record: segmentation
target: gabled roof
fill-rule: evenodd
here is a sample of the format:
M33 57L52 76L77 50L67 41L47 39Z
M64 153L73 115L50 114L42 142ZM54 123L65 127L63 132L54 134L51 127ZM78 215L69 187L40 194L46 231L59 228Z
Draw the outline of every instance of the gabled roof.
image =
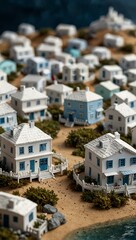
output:
M116 115L116 111L124 117L128 117L131 116L136 115L136 111L131 108L125 103L124 102L120 104L115 104L107 109L106 112L111 109L114 109Z
M51 90L57 92L64 93L62 92L72 91L73 89L72 88L67 86L63 84L58 84L56 81L55 83L46 87L46 90Z
M45 80L45 77L43 76L31 74L28 74L30 75L26 75L23 79L22 77L21 82L22 84L27 82L30 83L28 82L36 83L41 80L43 80L41 79Z
M4 81L0 81L0 96L2 94L6 94L6 93L15 91L18 89L16 87L9 83L3 80Z
M96 52L106 52L104 51L109 52L111 51L108 49L108 48L100 46L101 47L98 46L93 48L93 53Z
M136 149L135 149L131 146L119 138L119 134L118 133L114 133L116 134L114 135L110 133L108 133L92 141L83 146L88 149L92 151L90 152L94 152L98 157L104 158L102 159L112 156L117 153L121 153L124 149L125 150L132 153L136 155Z
M29 122L31 123L23 123L15 127L12 132L7 131L0 135L2 136L2 137L15 144L23 144L28 143L39 142L48 140L52 139L49 135L45 133L37 127L36 126L35 127L33 122Z
M32 57L27 60L30 61L28 60L33 61L37 63L42 63L40 62L44 63L43 62L45 63L49 61L48 60L42 57L36 56L34 57Z
M0 116L2 116L8 114L15 113L16 111L7 103L0 103Z
M127 73L129 73L136 74L136 69L128 69Z
M89 91L88 87L86 90L79 90L74 92L64 99L69 100L78 101L85 102L89 102L103 99L101 96L93 92Z
M136 55L134 54L127 54L129 55L125 55L121 58L127 61L134 61L132 60L136 61Z
M118 86L110 81L105 81L107 82L102 82L98 85L102 86L107 89L111 91L113 90L120 89L119 86Z
M29 45L23 45L25 46L17 45L18 46L14 46L11 48L17 52L29 50L33 51L33 47Z
M129 86L134 87L136 87L136 81L129 83Z
M105 65L101 68L104 69L106 69L108 71L115 71L122 70L120 66L116 65Z
M129 91L128 90L125 90L121 91L117 93L116 93L113 95L123 100L124 102L127 98L128 100L128 102L135 101L136 101L136 96Z

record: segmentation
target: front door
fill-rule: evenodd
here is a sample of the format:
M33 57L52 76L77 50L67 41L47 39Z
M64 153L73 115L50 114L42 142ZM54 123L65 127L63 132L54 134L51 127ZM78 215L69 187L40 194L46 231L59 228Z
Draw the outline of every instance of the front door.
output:
M40 158L39 166L41 171L47 170L48 168L48 158L42 158L41 160Z
M3 226L7 228L9 228L9 216L5 214L4 213L3 220Z
M30 160L30 168L31 172L35 172L35 160Z
M34 112L30 113L30 114L29 116L30 120L34 120L34 113L32 113Z
M69 122L73 122L74 120L73 114L69 114Z
M129 175L125 175L124 177L123 175L123 186L126 182L127 186L129 183Z

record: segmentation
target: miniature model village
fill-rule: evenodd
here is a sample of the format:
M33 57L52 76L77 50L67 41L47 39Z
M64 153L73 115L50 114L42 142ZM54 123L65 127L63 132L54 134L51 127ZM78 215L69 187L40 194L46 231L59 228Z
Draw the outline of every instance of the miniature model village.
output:
M59 24L54 30L50 29L36 30L34 26L23 22L18 27L17 32L7 31L3 32L0 37L0 136L1 147L0 152L0 222L1 229L10 229L11 233L20 239L40 239L59 240L63 239L72 231L98 223L136 215L135 201L136 197L136 94L136 27L134 23L117 12L111 6L107 14L83 29L77 30L75 25ZM125 203L114 208L111 204L101 208L106 210L101 213L99 201L94 203L98 210L93 207L93 203L83 199L91 193L96 193L102 192L102 197L109 200L109 196L114 193L116 198L120 200L119 196L125 196Z

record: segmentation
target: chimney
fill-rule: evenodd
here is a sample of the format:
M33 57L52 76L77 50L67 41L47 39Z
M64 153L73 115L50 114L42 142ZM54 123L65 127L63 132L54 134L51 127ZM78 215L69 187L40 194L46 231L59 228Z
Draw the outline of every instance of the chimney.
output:
M115 139L120 139L120 134L117 132L114 133Z
M10 130L10 134L13 138L14 137L17 131L17 127L12 127L14 128Z
M80 88L78 87L75 89L78 91L80 91Z
M29 121L29 127L32 128L35 126L35 122L33 121Z
M25 89L25 85L21 85L20 87L20 91L23 92Z

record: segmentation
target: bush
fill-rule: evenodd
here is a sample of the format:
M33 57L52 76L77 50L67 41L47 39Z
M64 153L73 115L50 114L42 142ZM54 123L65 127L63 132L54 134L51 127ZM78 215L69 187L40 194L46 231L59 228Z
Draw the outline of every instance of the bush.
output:
M81 192L82 192L82 187L81 186L76 184L75 180L74 180L69 184L71 185L69 185L72 191Z
M78 86L81 90L83 90L87 87L86 86L84 83L80 82L76 83L69 83L66 85L72 88L73 88L74 91L78 90L77 89Z
M123 53L133 53L134 51L134 46L131 44L127 44L125 45L118 50L125 52Z
M12 192L13 195L20 196L20 194L18 190L16 190Z
M60 125L59 122L52 120L45 120L41 122L36 122L36 126L42 130L44 132L50 135L51 135L52 138L55 138L57 135L60 129Z
M59 119L59 114L63 114L63 111L59 108L61 107L56 104L53 104L48 107L48 111L51 113L52 117L53 120L58 121Z
M136 200L136 193L133 193L130 195L133 200Z
M46 204L55 205L57 204L58 198L56 194L55 194L53 190L47 190L43 188L39 187L35 188L34 187L30 187L29 190L28 188L24 194L25 197L38 204L38 211L42 211L43 210L43 206Z
M96 196L96 192L94 191L86 191L82 193L81 199L86 202L92 203L94 200Z
M73 170L69 170L67 173L67 177L72 180L73 180Z
M41 35L45 35L45 36L50 34L51 31L52 33L52 29L50 28L43 28L39 30L39 34Z
M95 209L96 208L102 210L107 210L111 208L111 202L109 197L107 197L109 196L102 193L104 192L98 192L95 197L93 201Z
M102 66L105 65L114 65L118 64L118 61L114 59L103 59L105 60L101 60L100 62Z
M39 228L40 224L41 226L40 222L36 221L36 223L35 221L33 227L35 228Z
M44 214L39 214L37 217L40 219L45 220L46 219L46 215Z
M86 183L90 183L90 184L94 183L94 185L97 185L97 183L96 179L94 179L88 176L85 176L85 181Z
M0 175L0 187L2 188L3 187L7 187L11 189L14 189L19 188L28 184L30 182L26 179L21 179L19 183L18 184L17 180L15 180L10 177L2 175Z
M9 74L8 77L8 82L12 82L17 76L17 73L15 72L13 72Z
M1 126L0 129L0 134L4 133L5 131Z
M84 165L80 165L76 170L76 173L79 174L85 171L85 166Z
M108 195L109 199L110 197L111 205L112 207L117 208L121 207L121 200L119 196L120 195L118 195L113 191L111 191Z

